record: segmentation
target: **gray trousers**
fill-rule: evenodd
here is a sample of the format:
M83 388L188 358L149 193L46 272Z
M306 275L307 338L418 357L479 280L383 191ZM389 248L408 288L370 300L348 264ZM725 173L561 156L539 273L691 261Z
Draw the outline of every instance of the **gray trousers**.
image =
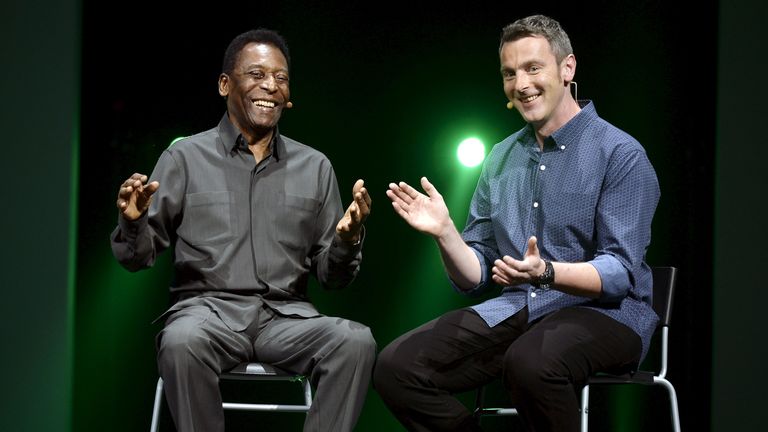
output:
M320 315L309 317L282 315L263 303L258 295L236 298L193 297L174 306L158 339L158 366L170 410L178 432L224 432L224 416L218 376L241 362L252 361L265 362L289 371L307 375L315 389L313 403L304 425L304 432L352 431L360 413L368 387L376 351L376 346L369 328L353 321Z

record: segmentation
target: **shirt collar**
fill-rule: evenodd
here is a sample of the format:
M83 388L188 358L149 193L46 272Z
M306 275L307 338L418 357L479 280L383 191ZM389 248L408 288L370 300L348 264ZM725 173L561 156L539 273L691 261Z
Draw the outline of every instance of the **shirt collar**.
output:
M248 149L243 136L230 120L226 112L222 118L218 126L219 134L226 149L232 154L240 148ZM270 150L273 158L279 160L284 151L285 145L276 125L270 145Z
M582 100L578 102L581 108L580 112L578 113L564 125L554 132L551 136L557 146L562 149L577 143L582 134L583 130L589 126L592 122L598 118L593 102L590 100Z
M574 117L544 140L544 149L555 146L562 150L572 145L577 143L582 131L594 121L598 116L591 100L580 100L579 103L581 110ZM519 140L529 146L533 152L539 153L539 149L534 129L529 122L523 130Z

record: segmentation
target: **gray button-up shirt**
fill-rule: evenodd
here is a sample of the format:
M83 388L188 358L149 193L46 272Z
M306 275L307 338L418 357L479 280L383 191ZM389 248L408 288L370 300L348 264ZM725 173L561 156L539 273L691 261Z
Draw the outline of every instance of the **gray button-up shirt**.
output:
M260 295L270 306L284 313L311 316L318 314L306 298L309 273L315 274L321 286L333 288L346 286L355 278L362 257L361 246L345 244L335 235L335 226L344 213L334 171L329 160L321 152L276 133L271 145L271 154L257 164L239 132L225 114L217 127L174 143L160 157L149 180L161 183L147 213L136 221L128 221L121 217L112 235L113 254L123 266L132 271L152 266L158 254L172 245L174 253L174 279L170 288L177 298L220 292Z

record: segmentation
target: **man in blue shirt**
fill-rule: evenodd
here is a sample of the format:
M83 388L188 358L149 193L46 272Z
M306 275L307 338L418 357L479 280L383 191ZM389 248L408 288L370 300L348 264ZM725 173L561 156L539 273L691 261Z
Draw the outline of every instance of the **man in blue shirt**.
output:
M389 185L387 193L396 212L414 228L435 238L452 285L462 293L477 294L493 286L501 287L501 295L473 307L450 312L396 339L380 353L374 373L375 387L398 420L411 431L481 431L474 417L452 394L473 389L500 377L528 430L565 432L579 430L579 391L593 372L624 372L635 369L644 356L658 319L651 307L652 274L644 258L651 236L651 222L659 197L658 179L642 147L635 139L598 117L592 101L576 101L569 90L577 65L568 37L556 20L538 15L519 20L503 29L500 50L501 72L506 96L528 124L495 146L486 160L469 211L463 235L456 230L440 193L426 178L420 179L425 195L404 182Z

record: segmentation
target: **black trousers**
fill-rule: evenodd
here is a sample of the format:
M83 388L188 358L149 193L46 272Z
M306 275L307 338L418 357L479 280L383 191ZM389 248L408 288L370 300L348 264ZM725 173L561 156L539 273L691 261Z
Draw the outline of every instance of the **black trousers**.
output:
M384 348L378 358L374 371L374 386L390 410L409 431L482 431L468 409L452 395L474 389L500 377L528 431L579 431L579 393L589 376L596 372L623 373L637 367L642 349L640 337L626 326L594 310L573 307L559 310L529 325L527 308L494 327L490 327L470 308L450 312L403 335Z

